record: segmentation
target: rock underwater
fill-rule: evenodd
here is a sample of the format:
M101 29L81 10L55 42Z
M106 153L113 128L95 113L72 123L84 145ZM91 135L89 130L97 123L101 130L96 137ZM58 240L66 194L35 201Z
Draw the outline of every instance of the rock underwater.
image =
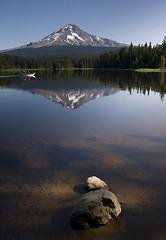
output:
M92 176L88 178L87 179L84 185L85 190L89 191L93 191L99 189L105 188L108 189L108 185L103 181L99 178L95 176Z
M104 225L108 223L113 218L118 216L121 212L121 207L115 194L110 191L106 189L101 189L93 191L92 191L82 196L78 202L77 206L76 206L72 212L71 217L71 222L72 224L75 228L84 229L91 227L99 227L100 225Z

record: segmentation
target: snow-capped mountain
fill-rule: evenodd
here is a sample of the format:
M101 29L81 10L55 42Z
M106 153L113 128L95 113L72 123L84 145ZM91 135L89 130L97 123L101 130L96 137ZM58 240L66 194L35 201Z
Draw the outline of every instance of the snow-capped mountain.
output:
M6 50L2 50L1 53L15 50L28 49L45 47L58 46L78 46L82 47L86 46L99 47L107 47L109 48L129 46L127 44L119 43L115 41L107 39L92 35L82 30L77 26L74 24L69 24L62 28L57 32L54 32L47 36L41 40L34 42L30 42L29 44L19 47L11 49Z
M120 48L128 45L111 40L92 35L82 30L74 24L69 24L62 28L56 32L54 32L40 40L35 42L30 42L29 44L21 46L16 48L1 50L0 54L5 54L19 56L28 57L43 58L47 57L62 58L81 58L88 55L88 56L97 55L107 52L111 51L115 48Z
M126 44L122 44L112 40L107 39L92 35L82 30L77 26L74 24L69 24L62 28L57 32L54 32L47 36L41 40L36 42L31 42L30 44L23 46L26 47L30 47L35 48L49 46L57 45L60 46L68 45L75 46L81 46L110 47L119 47L126 46Z

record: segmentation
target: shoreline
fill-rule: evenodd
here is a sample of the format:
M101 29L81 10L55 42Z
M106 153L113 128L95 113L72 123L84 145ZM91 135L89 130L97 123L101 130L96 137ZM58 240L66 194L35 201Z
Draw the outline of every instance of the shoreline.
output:
M56 70L61 71L67 70L68 71L81 70L86 71L84 70L89 71L94 70L107 71L105 70L110 71L127 71L144 72L166 72L166 69L158 69L148 68L132 69L124 69L118 68L120 69L112 68L58 68L54 69L50 68L52 69L44 68L24 68L26 69L20 68L12 68L8 69L1 69L0 72L12 72L29 71L58 71Z

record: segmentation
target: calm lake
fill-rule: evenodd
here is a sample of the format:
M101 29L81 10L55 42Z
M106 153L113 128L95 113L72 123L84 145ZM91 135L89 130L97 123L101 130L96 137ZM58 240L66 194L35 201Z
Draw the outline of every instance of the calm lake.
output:
M0 77L0 84L0 207L0 240L7 240L45 240L49 239L64 240L101 240L161 240L166 239L166 142L166 75L162 73L138 73L130 71L51 71L49 72L36 72L36 79L22 79L15 77ZM119 217L105 226L93 229L75 231L70 224L70 215L78 200L85 192L82 186L88 176L97 176L106 182L117 197L122 207L122 212Z

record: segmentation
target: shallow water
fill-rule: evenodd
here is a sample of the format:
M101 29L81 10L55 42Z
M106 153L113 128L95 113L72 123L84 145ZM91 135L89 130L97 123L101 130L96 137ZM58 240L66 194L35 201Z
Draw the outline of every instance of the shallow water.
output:
M166 177L166 136L165 123L166 115L165 104L166 82L164 73L137 73L125 71L104 71L64 72L37 72L37 79L0 78L0 131L1 135L0 142L0 198L1 210L0 239L69 239L73 240L84 239L105 239L122 240L139 239L166 239L166 210L165 203L166 195L165 191ZM70 213L84 192L82 185L86 178L92 175L96 175L107 182L111 190L115 193L122 205L122 214L106 226L95 229L90 229L82 231L74 231L70 225Z

